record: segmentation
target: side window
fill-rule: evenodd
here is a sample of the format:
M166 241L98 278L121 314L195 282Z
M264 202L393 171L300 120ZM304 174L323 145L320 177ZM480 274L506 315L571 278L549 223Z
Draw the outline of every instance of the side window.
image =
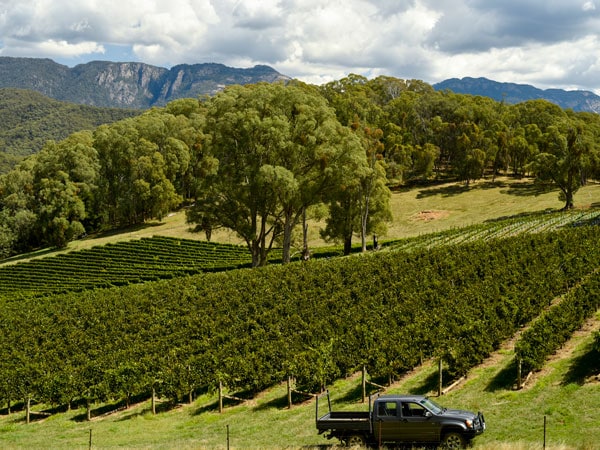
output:
M425 410L420 404L411 402L402 402L402 417L425 417Z
M397 406L396 402L391 401L389 402L385 402L383 401L378 403L378 416L397 416Z

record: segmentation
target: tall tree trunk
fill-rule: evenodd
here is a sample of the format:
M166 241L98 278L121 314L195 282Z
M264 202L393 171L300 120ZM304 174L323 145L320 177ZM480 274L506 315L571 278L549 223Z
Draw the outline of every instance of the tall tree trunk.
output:
M351 254L352 248L352 234L349 234L351 235L345 237L344 240L344 255L348 255Z
M302 220L303 238L303 242L302 261L306 261L310 259L310 252L308 244L308 227L306 215L306 208L304 208L302 214Z
M282 263L285 264L289 263L291 260L291 252L292 230L292 225L291 220L285 220L284 227L283 239L282 258Z

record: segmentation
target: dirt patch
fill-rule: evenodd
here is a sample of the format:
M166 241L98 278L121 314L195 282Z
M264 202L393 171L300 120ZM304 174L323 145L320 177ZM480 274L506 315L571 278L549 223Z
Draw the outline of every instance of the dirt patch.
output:
M434 220L445 218L449 216L449 211L443 210L423 210L413 216L413 219L417 221L423 221L428 222Z

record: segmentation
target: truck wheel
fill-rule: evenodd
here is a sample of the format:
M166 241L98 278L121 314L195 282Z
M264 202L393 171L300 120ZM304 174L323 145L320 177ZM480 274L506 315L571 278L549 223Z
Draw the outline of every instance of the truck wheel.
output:
M351 435L346 441L346 445L350 447L364 447L366 444L366 440L364 436L362 435Z
M443 436L442 444L442 448L449 450L464 449L466 444L465 440L461 434L456 432L451 432Z

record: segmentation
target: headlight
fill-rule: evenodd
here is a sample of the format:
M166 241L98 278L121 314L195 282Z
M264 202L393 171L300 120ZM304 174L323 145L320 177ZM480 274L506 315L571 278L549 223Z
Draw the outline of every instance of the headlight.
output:
M472 420L468 419L464 421L466 422L465 423L467 427L467 428L471 428L473 427L473 423Z

